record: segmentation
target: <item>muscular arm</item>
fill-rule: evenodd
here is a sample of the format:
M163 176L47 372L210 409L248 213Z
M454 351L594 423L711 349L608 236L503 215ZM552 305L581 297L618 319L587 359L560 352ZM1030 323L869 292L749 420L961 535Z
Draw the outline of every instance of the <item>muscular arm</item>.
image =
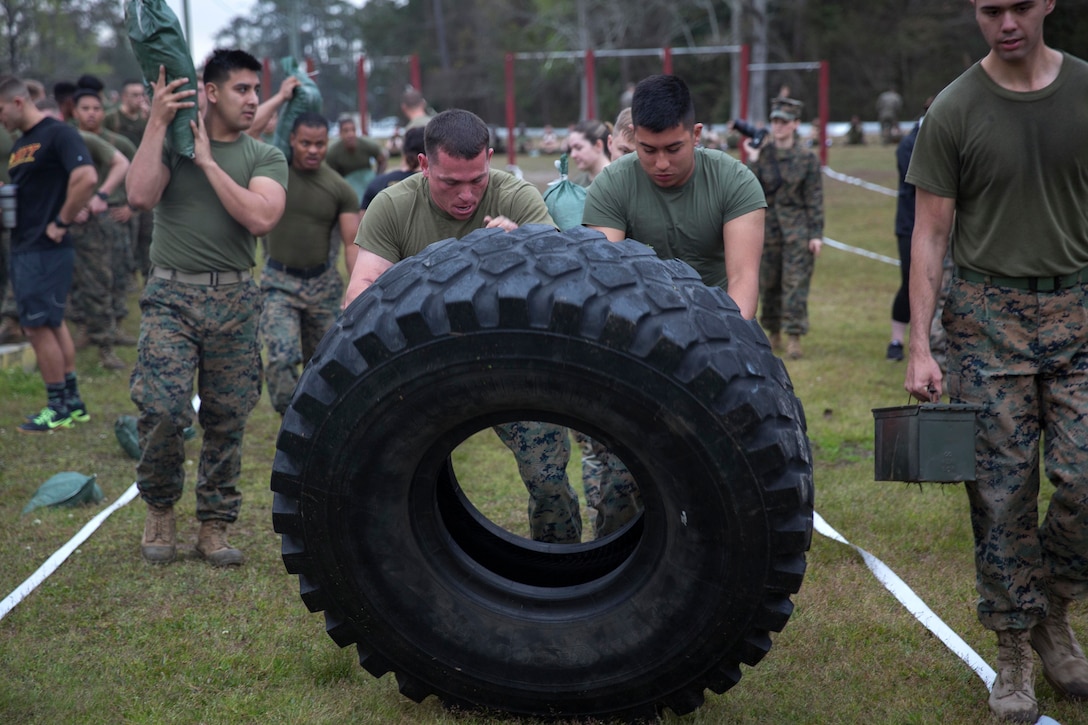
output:
M70 222L76 215L88 202L94 194L98 178L94 166L84 165L76 168L69 174L65 201L59 213L62 220Z
M130 163L120 151L114 151L107 173L106 179L98 186L98 191L104 192L107 196L122 184L130 167ZM92 196L89 201L90 210L94 213L102 213L108 209L108 203L97 196Z
M162 160L164 141L171 122L179 109L193 107L196 103L189 99L195 95L195 90L177 91L188 79L181 78L165 83L165 68L161 66L158 80L152 85L153 97L147 125L140 144L130 166L126 179L126 192L128 203L132 208L139 210L151 210L159 201L170 179L170 171Z
M236 183L223 169L214 163L201 167L224 207L232 217L246 228L253 236L261 236L267 234L277 225L285 209L286 191L280 184L268 177L253 177L246 188Z
M909 288L911 331L909 343L909 354L904 387L914 397L925 402L938 402L942 392L942 373L931 352L928 333L934 314L942 278L943 260L946 253L955 210L955 199L936 195L919 188L916 191L916 205L915 224L912 237Z
M723 225L724 257L728 283L728 293L737 305L744 319L753 319L756 313L759 290L759 271L764 239L765 209L758 209L730 220Z
M350 277L354 269L359 252L359 247L353 243L357 232L360 219L360 215L355 213L341 213L338 218L338 223L340 235L343 240L345 264Z
M277 93L263 103L259 105L254 115L254 120L246 133L254 138L259 139L280 107L290 100L296 89L302 83L297 76L291 75L284 79Z
M350 303L364 291L385 271L391 267L393 263L367 250L359 249L345 294L342 308L346 308Z
M605 235L606 239L611 242L618 242L626 239L626 233L622 230L605 227L587 225L587 228L600 232Z

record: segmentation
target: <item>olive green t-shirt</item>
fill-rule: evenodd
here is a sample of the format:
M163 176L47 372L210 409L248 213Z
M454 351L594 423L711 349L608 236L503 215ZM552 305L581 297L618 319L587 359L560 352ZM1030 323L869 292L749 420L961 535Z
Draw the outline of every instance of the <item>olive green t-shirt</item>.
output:
M141 118L131 119L118 109L106 114L104 121L104 125L106 129L124 136L136 146L140 145L147 123L147 119Z
M485 226L484 217L506 216L520 226L532 223L554 225L542 197L536 187L506 172L492 169L487 188L474 215L466 220L457 220L436 206L431 199L427 178L422 174L416 174L380 192L370 204L362 220L355 242L360 247L394 263L417 254L434 242L463 236Z
M266 239L269 256L287 266L299 268L313 267L323 263L328 259L330 232L337 227L340 214L357 213L356 193L345 180L323 163L318 169L312 172L302 172L293 167L289 169L288 190L284 215Z
M121 153L131 162L136 152L136 146L126 137L103 128L99 135L104 140ZM127 203L127 196L124 181L112 191L107 201L110 206L119 206ZM100 169L99 184L105 179Z
M80 130L79 133L88 149L93 164L98 176L98 182L99 186L106 180L113 157L119 150L99 135L89 132ZM124 194L124 181L118 186ZM115 189L114 194L118 193Z
M366 136L357 136L355 150L349 150L340 139L335 140L329 147L325 161L331 168L342 176L346 176L351 173L363 169L370 169L372 160L376 163L381 157L383 149L377 142Z
M191 159L164 149L163 162L170 171L170 179L154 212L154 224L150 255L151 263L157 266L189 273L216 271L235 271L251 269L254 265L255 237L230 215L219 199L204 173ZM268 177L286 188L288 173L287 163L282 152L274 146L262 143L244 133L234 142L211 141L212 154L218 165L240 186L247 189L253 177Z
M1063 275L1088 267L1088 215L1085 211L1088 192L1088 107L1088 63L1065 53L1059 75L1048 87L1032 92L1012 92L997 85L978 64L967 70L937 96L922 123L905 180L935 195L956 200L952 236L953 259L957 265L995 276L1029 277Z
M694 173L681 187L659 188L640 166L637 154L628 154L607 166L594 180L588 190L582 221L583 225L622 229L627 237L652 247L661 259L676 258L692 266L700 275L705 285L727 288L727 276L725 268L723 226L729 221L767 206L764 193L756 177L744 164L721 151L696 148Z

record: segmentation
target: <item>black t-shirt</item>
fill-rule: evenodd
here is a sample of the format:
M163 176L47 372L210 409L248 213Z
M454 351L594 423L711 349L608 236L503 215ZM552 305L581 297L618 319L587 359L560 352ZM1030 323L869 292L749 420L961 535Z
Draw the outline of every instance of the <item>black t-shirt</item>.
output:
M361 202L361 209L367 209L370 204L380 191L401 181L418 172L410 171L397 170L385 173L376 177L368 184Z
M14 144L9 160L8 168L12 183L17 184L17 224L11 238L12 253L52 249L73 244L69 235L58 245L45 235L46 227L59 213L65 201L70 173L79 166L92 164L88 149L76 129L48 116L21 136Z

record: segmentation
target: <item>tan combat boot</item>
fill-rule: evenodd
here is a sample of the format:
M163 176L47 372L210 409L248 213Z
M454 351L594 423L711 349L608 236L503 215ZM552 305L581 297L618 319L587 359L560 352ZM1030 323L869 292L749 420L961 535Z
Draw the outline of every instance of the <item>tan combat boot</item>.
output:
M176 556L176 521L173 507L159 508L148 503L148 510L143 537L141 543L141 553L146 561L156 564L163 564L172 562Z
M1068 611L1069 600L1051 596L1049 615L1032 629L1030 638L1031 644L1042 660L1044 677L1060 695L1076 700L1088 699L1088 661L1069 624Z
M997 631L998 643L997 676L989 697L989 706L994 715L1006 721L1033 723L1038 719L1038 707L1034 692L1033 677L1033 669L1034 663L1029 629Z
M787 354L790 359L800 359L802 355L800 336L795 334L788 335L787 348Z
M235 548L230 547L226 539L227 522L222 520L208 520L201 523L196 546L196 552L214 566L220 567L242 564L244 559L242 552Z
M107 345L101 345L99 349L100 365L104 368L110 370L121 370L126 368L127 366L113 351L112 347Z

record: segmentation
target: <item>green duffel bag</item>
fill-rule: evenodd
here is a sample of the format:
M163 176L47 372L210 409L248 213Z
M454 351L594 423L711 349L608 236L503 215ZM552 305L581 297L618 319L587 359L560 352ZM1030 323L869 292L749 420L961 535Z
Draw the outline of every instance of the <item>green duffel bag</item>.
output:
M65 506L70 507L90 503L100 503L104 498L104 494L97 483L95 474L88 476L78 472L69 471L56 474L41 485L21 513L25 514L37 508L47 506Z
M294 75L300 79L301 83L295 90L291 98L285 105L280 112L273 138L273 144L282 151L287 159L291 158L290 142L289 138L296 118L304 112L313 112L320 113L322 109L322 96L316 84L294 58L289 56L281 59L281 68L286 76Z

